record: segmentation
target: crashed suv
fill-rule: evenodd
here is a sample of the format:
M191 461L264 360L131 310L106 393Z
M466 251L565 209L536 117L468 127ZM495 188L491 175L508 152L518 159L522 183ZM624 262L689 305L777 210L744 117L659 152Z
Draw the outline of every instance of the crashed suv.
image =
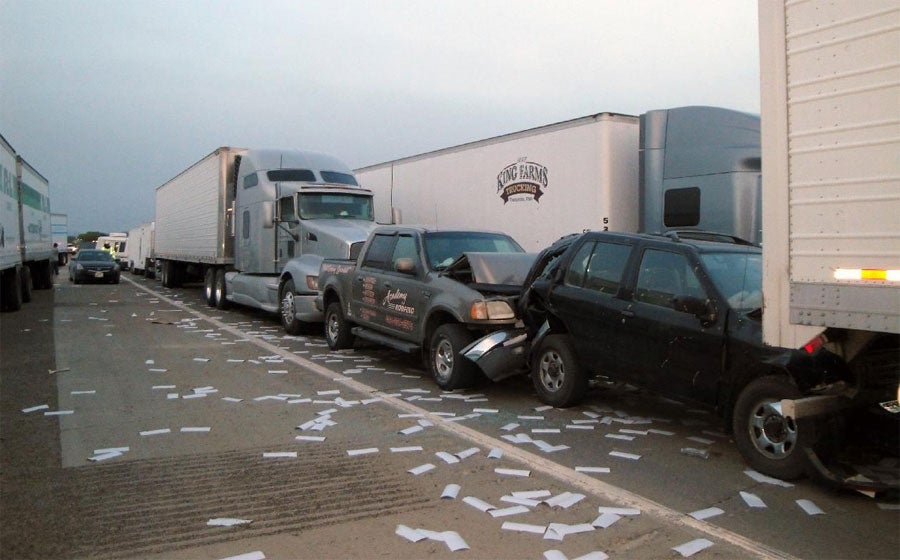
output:
M525 323L525 331L507 330L494 333L465 348L465 355L476 362L491 379L499 379L527 366L540 400L556 407L574 406L585 397L592 376L630 384L661 394L714 407L734 433L735 441L744 458L759 472L785 479L798 478L808 469L811 449L823 449L831 428L821 416L795 419L782 415L782 400L817 396L854 382L847 364L824 348L788 349L763 345L761 334L762 302L762 259L760 247L725 236L696 232L663 236L604 232L591 232L562 239L539 256L527 278L518 311Z
M516 322L516 300L535 256L527 253L509 236L495 232L434 230L411 226L384 226L373 231L356 261L326 259L321 265L318 280L319 295L315 303L325 315L325 337L330 349L351 348L357 337L407 352L422 352L425 363L439 386L445 389L461 388L472 384L479 374L475 365L460 357L460 351L477 337L496 330L514 326Z

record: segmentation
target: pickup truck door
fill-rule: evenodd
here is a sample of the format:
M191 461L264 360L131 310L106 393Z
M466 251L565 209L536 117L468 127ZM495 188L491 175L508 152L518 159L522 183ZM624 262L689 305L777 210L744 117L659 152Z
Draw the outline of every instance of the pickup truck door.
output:
M384 271L379 277L379 287L377 291L380 297L378 302L382 319L381 327L385 331L405 340L418 340L418 334L421 329L421 323L430 293L423 283L425 274L418 245L418 237L410 234L398 234L391 255Z
M695 315L675 309L672 303L674 296L691 296L707 300L706 292L685 254L646 247L643 251L632 294L632 303L623 313L619 331L617 348L619 364L635 372L638 384L665 395L671 395L704 402L712 402L710 379L716 379L721 369L721 353L724 342L723 317L707 325Z
M396 236L391 234L376 234L368 246L366 253L359 266L352 275L351 297L350 308L354 321L364 326L376 327L382 324L384 320L380 303L383 297L384 283L383 279L385 266L389 260L395 241Z
M564 271L562 280L554 287L550 297L551 308L556 316L563 318L580 362L590 368L592 373L600 372L622 374L621 369L615 361L615 343L621 310L629 303L618 297L621 281L631 250L630 245L591 240L586 242L578 249Z

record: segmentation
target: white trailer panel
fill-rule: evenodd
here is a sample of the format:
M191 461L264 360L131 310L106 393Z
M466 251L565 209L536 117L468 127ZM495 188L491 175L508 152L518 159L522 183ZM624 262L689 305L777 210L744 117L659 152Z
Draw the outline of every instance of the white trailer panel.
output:
M52 247L52 231L50 213L49 182L19 155L18 160L21 194L22 227L21 232L24 249L24 255L23 260L27 262L34 261L56 260L57 256Z
M21 264L21 255L19 249L19 225L17 181L17 161L14 148L0 135L0 270L5 270Z
M818 330L796 326L834 327L900 333L900 294L897 281L837 279L835 273L840 269L900 270L900 48L900 5L894 0L815 2L785 2L781 0L760 1L760 27L762 94L764 275L766 306L764 328L766 343L782 346L800 346Z
M539 251L563 235L588 229L607 229L617 231L637 231L639 219L639 118L632 116L604 113L537 128L355 170L360 183L375 193L376 221L391 222L391 208L401 209L403 223L424 225L435 228L450 227L490 229L508 233L528 251Z
M146 222L128 231L128 240L127 251L130 268L136 272L141 272L145 270L147 265L154 257L154 222Z
M57 250L65 253L68 242L68 218L66 214L56 213L51 213L51 223L52 241L57 244Z
M232 252L226 250L227 221L225 217L229 202L232 198L227 191L227 170L236 156L247 152L242 149L221 147L169 181L156 189L156 258L211 264L230 264L234 261Z

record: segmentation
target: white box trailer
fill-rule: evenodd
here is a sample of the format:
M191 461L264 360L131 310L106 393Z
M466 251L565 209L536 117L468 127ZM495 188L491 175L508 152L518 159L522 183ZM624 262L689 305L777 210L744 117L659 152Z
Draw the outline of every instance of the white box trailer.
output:
M565 234L589 230L660 232L683 229L701 229L758 241L760 229L759 204L759 117L717 107L685 107L650 111L639 117L606 112L357 169L360 183L375 192L376 218L379 222L399 221L433 227L489 228L510 234L528 251L538 251Z
M49 181L20 156L17 156L19 185L19 210L21 218L20 234L23 263L29 267L34 289L50 289L53 284L53 263L58 258L52 246L52 234L49 190Z
M827 328L873 333L900 333L900 98L900 7L895 0L785 2L781 0L760 1L760 28L762 91L763 188L765 340L773 346L799 347Z
M128 232L128 245L127 250L128 266L132 273L142 275L148 278L155 278L155 254L154 250L155 228L155 223L151 221L142 223Z
M18 310L22 303L22 258L20 250L20 223L18 205L18 194L17 161L15 149L0 135L0 305L5 310Z
M60 213L51 213L51 228L53 248L57 255L58 265L65 265L68 259L67 247L68 243L68 215Z

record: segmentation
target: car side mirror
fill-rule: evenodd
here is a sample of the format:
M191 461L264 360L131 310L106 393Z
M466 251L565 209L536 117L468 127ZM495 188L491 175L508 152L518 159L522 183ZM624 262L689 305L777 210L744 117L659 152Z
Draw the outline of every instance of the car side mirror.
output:
M399 272L403 274L411 275L415 275L416 269L413 259L407 258L399 258L395 263L394 267L395 271Z
M715 308L709 300L691 296L676 296L673 300L673 306L676 311L688 313L695 316L705 324L714 322L716 318Z

